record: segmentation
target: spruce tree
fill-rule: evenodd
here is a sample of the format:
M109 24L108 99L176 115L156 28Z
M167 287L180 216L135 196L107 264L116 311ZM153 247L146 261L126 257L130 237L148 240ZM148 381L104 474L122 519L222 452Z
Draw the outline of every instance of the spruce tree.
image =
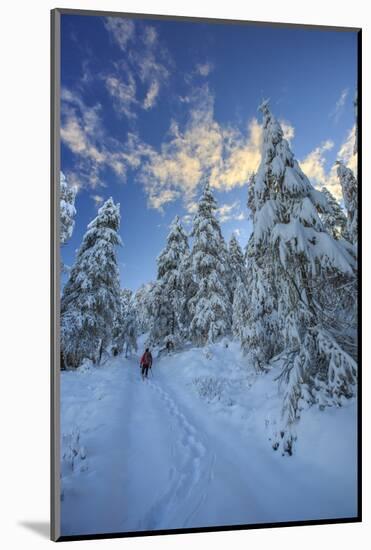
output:
M120 293L120 303L116 315L113 328L113 341L112 350L115 355L122 353L125 347L125 358L129 355L133 349L137 352L137 324L136 315L133 296L133 292L129 289L122 289Z
M252 313L247 329L258 341L260 334L261 353L268 358L279 351L282 368L280 379L283 391L283 406L280 427L274 447L282 446L283 451L291 455L295 432L295 425L299 418L302 402L340 403L342 398L353 396L356 376L356 363L349 351L353 347L351 342L346 350L343 343L350 334L341 322L345 302L339 289L351 283L355 277L355 259L340 241L336 241L325 229L318 213L317 194L294 157L280 125L270 112L268 102L264 101L260 107L263 114L263 147L261 164L255 177L249 199L253 206L253 234L251 240L251 258L248 275L252 277L252 297L256 288L257 293L251 304ZM266 307L264 300L270 296L272 307ZM267 326L270 337L267 342Z
M358 183L351 169L345 166L341 161L337 161L337 173L342 190L344 204L347 214L347 232L352 243L357 245L358 235Z
M183 331L183 341L187 341L191 339L190 331L190 327L195 308L195 304L193 298L197 291L197 285L193 276L192 263L192 254L189 249L184 256L180 266L181 278L181 311L180 320Z
M231 328L231 304L228 284L227 249L221 231L220 226L215 214L217 206L208 182L207 182L198 206L198 210L194 218L192 234L193 238L193 246L191 256L191 262L193 277L195 285L195 293L191 300L192 319L190 326L190 336L193 342L199 345L214 342L229 332Z
M347 234L347 219L343 211L338 203L335 198L327 188L323 187L321 192L325 195L328 206L326 210L320 217L324 226L325 230L333 237L337 240L344 238L349 238Z
M248 298L248 294L245 282L244 283L239 277L237 280L236 287L234 293L232 311L232 332L234 336L242 343L245 337L245 330L247 323L247 315L249 299Z
M76 189L69 185L63 172L61 170L60 175L60 243L63 245L71 238L74 226L74 218L76 214L75 201L76 193Z
M153 288L155 283L149 282L140 286L135 293L133 299L133 305L135 312L136 316L137 328L139 333L143 334L150 331L151 326L150 305L150 299Z
M277 316L277 294L275 285L272 253L266 245L263 249L262 243L256 243L253 232L246 247L245 259L246 265L248 291L247 296L247 303L244 314L244 327L239 336L243 353L247 356L248 362L258 371L266 370L268 362L280 348L280 331ZM253 222L257 214L257 203L255 191L256 174L252 174L248 187L247 206L250 212L250 217Z
M181 224L178 216L176 216L171 225L167 240L166 246L157 259L158 271L156 284L152 294L152 302L153 322L151 332L151 339L153 342L165 344L169 342L174 346L178 345L183 338L182 313L183 282L182 277L182 263L189 250L188 239Z
M68 368L75 368L81 365L82 361L86 358L96 363L100 362L103 351L107 349L111 339L114 320L119 306L120 292L119 272L117 263L116 248L121 242L118 232L120 223L120 208L110 197L98 211L97 217L89 224L81 245L77 253L76 260L71 270L69 279L64 288L61 303L61 348L64 364Z
M230 275L230 285L232 296L233 296L237 286L237 283L239 280L244 281L246 280L246 271L244 255L236 237L234 233L229 241L228 252L228 260Z

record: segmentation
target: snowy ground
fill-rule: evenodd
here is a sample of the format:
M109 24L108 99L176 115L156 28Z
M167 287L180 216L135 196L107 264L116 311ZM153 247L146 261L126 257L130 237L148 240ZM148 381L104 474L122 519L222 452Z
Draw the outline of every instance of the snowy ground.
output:
M201 349L195 348L154 361L153 377L143 382L139 376L138 357L130 359L118 357L99 368L80 369L76 372L61 372L62 450L62 535L166 529L349 517L356 516L356 406L354 401L339 409L328 409L322 412L313 408L305 412L299 425L294 457L284 457L272 450L269 438L274 429L280 402L274 380L277 371L258 377L249 372L236 344L230 343L228 349L221 343Z

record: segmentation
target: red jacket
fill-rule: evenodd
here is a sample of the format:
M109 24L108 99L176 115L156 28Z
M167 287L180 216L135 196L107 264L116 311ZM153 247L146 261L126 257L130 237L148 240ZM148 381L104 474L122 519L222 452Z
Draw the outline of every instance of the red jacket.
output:
M142 357L140 363L141 366L150 367L151 367L152 363L152 356L150 352L145 352Z

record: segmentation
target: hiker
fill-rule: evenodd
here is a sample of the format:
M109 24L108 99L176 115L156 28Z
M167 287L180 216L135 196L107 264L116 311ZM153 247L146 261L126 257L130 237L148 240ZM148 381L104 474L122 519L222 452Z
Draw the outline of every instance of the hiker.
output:
M142 371L142 378L148 378L148 370L151 369L152 365L152 356L150 351L147 347L141 359L140 364Z
M168 340L166 344L166 349L168 354L170 354L170 352L174 349L174 345L172 341Z

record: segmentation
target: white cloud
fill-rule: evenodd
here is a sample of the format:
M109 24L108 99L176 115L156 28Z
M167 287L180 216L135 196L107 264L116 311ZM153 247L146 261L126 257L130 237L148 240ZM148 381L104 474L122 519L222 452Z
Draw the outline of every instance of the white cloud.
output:
M136 118L136 112L140 107L147 111L155 106L161 90L168 80L172 63L171 55L160 42L156 29L152 26L142 23L135 26L131 20L116 18L106 18L105 27L115 41L126 54L125 58L115 64L116 70L115 74L109 73L104 78L108 90L115 100L114 105L119 114L124 114L129 118ZM137 82L146 85L147 89L144 98L139 97ZM128 47L128 41L132 42L133 47Z
M103 203L104 199L101 195L94 194L96 195L91 195L91 197L95 203L95 204L97 207L101 205Z
M143 102L143 108L147 110L154 107L157 101L161 87L166 83L169 77L170 73L164 62L157 59L156 56L156 48L154 49L149 48L147 51L141 53L137 52L132 54L132 59L136 66L136 71L141 82L148 85L147 92Z
M75 188L77 193L83 186L83 183L77 173L72 171L67 171L65 175L71 187Z
M354 152L354 147L356 131L356 127L355 124L348 133L347 137L341 146L338 153L338 159L343 161L348 167L352 169L352 171L356 173L357 169L357 156Z
M340 119L340 115L341 116L349 93L349 89L347 88L343 90L342 91L338 99L332 112L331 111L330 116L336 123Z
M145 110L151 109L154 105L157 97L159 93L160 88L159 81L155 80L151 83L144 101L143 106Z
M134 38L135 32L135 26L133 20L119 17L106 17L104 23L105 27L109 32L113 39L119 46L121 50L125 51L127 47L128 42Z
M158 36L156 29L152 26L147 25L144 29L142 37L143 41L147 46L151 46L152 47L157 42Z
M101 119L101 105L88 106L78 94L64 88L61 93L61 125L60 132L62 141L76 156L74 175L70 174L78 188L85 187L93 188L106 185L101 177L103 169L108 166L118 175L122 176L125 174L127 161L122 155L119 149L115 151L106 145L109 141L104 130ZM110 145L114 143L112 139Z
M193 216L190 214L185 214L181 219L182 223L186 226L190 227L192 223L193 219Z
M280 120L280 122L284 137L290 144L291 142L295 136L295 130L293 126L288 122L284 120Z
M232 220L242 221L245 217L244 211L242 213L240 201L235 201L235 202L228 204L227 203L222 205L218 208L216 213L221 223L223 223Z
M136 96L136 84L134 78L130 72L127 72L127 83L114 76L109 76L105 78L105 84L108 91L113 98L116 109L118 111L125 114L129 118L136 118L136 113L134 108L138 103Z
M212 63L205 63L201 64L197 64L195 69L196 73L200 75L200 76L207 77L212 71L214 67Z

